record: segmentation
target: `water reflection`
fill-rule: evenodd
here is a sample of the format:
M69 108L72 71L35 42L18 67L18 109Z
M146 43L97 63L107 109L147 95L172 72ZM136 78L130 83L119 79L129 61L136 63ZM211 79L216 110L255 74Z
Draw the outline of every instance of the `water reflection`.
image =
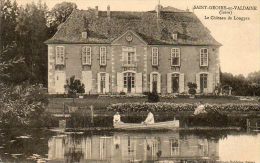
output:
M124 133L115 133L109 136L85 136L65 135L53 136L48 142L49 151L48 152L48 156L49 162L64 162L68 163L72 162L89 163L105 163L103 162L112 163L139 162L175 162L181 162L185 163L197 161L202 162L213 162L219 159L219 144L218 140L202 138L192 135L185 135L180 136L179 132L171 132L167 133L159 133L155 134L139 133L126 134Z

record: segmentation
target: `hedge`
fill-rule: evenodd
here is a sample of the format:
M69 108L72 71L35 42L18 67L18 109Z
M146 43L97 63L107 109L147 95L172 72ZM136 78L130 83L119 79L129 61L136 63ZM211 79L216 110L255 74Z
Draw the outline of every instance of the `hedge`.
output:
M196 107L196 104L183 103L185 104L170 103L164 102L160 102L158 103L122 103L112 104L107 107L108 112L109 111L117 111L121 113L132 112L142 112L146 111L150 109L154 112L171 112L194 111L197 106ZM254 104L246 103L244 104L205 104L205 107L207 111L213 110L215 111L232 113L230 112L242 112L244 113L253 111L256 112L260 112L260 105L258 104Z

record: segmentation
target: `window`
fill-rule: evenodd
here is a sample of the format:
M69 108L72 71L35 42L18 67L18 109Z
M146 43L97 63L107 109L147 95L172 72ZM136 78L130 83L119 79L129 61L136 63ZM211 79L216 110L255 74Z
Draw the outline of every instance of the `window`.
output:
M128 73L124 73L124 88L129 88L127 87L134 88L135 86L135 74L130 72L126 72Z
M173 138L171 139L170 140L170 146L171 152L171 156L179 155L179 143L178 139Z
M152 50L152 64L153 66L157 66L158 64L158 48L157 47L153 47Z
M56 49L56 64L60 65L64 65L65 61L65 53L64 46L57 46Z
M175 40L177 40L177 33L173 33L172 35L172 39Z
M171 66L180 66L180 49L178 48L172 48L171 51Z
M106 79L106 74L105 73L101 73L100 76L100 87L101 93L105 93L106 83L105 85L106 81L105 83Z
M208 66L208 49L204 48L200 49L200 66Z
M82 48L82 64L85 65L91 65L91 47L86 47L88 46Z
M123 47L122 50L122 56L123 64L126 66L132 65L132 67L135 63L136 59L136 49L133 47Z
M127 64L133 64L134 58L134 52L128 52L127 55Z
M100 47L100 65L106 65L106 47Z

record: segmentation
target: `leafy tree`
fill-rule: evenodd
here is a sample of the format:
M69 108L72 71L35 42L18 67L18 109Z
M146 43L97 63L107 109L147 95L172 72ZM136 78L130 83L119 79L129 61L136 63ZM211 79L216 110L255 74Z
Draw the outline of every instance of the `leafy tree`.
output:
M77 5L75 3L67 2L63 2L55 5L52 10L48 13L48 21L49 31L49 35L52 36L56 33L58 26L64 22L69 16L72 12L73 10L77 8Z
M73 96L72 97L76 95L76 93L85 93L85 88L84 84L83 84L79 81L81 80L75 79L75 76L71 76L73 77L70 77L70 79L66 81L66 85L64 86L65 88L68 92L69 96Z
M18 13L18 9L16 1L13 2L13 5L10 0L4 0L0 2L0 22L0 32L1 42L0 40L1 49L2 49L14 42L16 35L15 37L15 32L16 20Z
M11 71L17 72L17 69L24 70L20 73L29 78L19 80L18 78L13 79L13 83L14 81L23 82L24 80L28 80L32 83L40 83L47 84L47 48L43 41L48 40L47 34L48 30L47 29L45 14L47 9L43 4L39 3L37 5L32 3L26 5L25 8L21 8L19 11L19 14L17 18L17 22L15 30L17 34L17 45L18 51L17 55L23 56L25 60L25 64L16 66L18 68Z

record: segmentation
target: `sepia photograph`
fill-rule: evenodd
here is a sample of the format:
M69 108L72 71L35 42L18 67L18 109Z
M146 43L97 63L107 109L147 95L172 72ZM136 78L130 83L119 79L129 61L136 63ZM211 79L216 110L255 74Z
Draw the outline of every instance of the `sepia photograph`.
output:
M260 163L260 0L80 0L0 0L0 163Z

